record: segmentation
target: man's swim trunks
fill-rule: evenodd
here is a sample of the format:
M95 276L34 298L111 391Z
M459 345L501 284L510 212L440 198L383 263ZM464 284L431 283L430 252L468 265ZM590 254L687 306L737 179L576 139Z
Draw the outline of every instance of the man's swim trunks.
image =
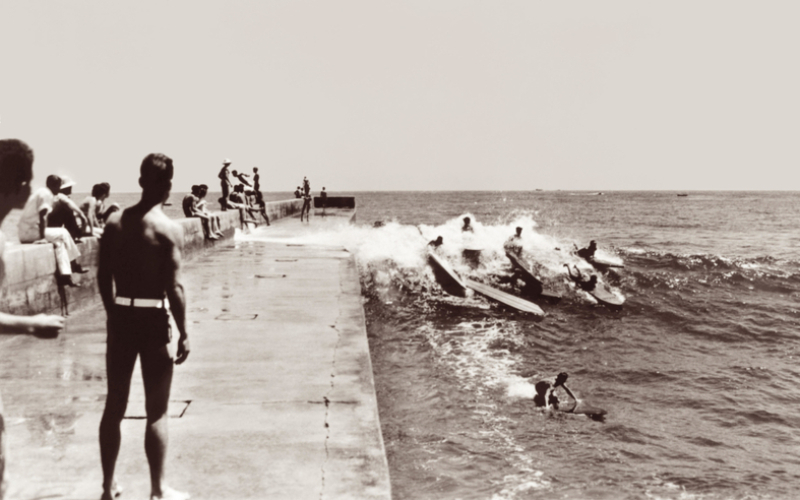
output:
M168 310L163 308L145 308L125 306L115 304L108 320L108 327L109 343L114 342L121 347L134 350L139 353L149 351L157 350L170 343L172 337Z

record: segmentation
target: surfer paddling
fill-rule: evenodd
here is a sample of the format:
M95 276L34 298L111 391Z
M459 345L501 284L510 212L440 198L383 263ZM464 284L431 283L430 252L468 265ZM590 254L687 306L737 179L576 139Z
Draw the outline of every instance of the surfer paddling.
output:
M125 414L133 369L139 356L144 384L146 416L145 449L150 469L151 499L185 500L190 495L166 487L164 469L168 439L168 407L174 364L183 364L190 352L185 316L185 295L180 279L181 255L183 243L183 229L164 214L162 204L168 197L172 186L173 164L170 158L162 154L150 154L141 163L139 183L143 190L139 203L111 216L105 228L100 244L98 285L107 315L107 398L100 426L100 451L103 474L103 500L111 500L122 492L115 480L115 468L121 442L121 423ZM180 335L175 359L169 351L171 336L168 307L172 312Z
M586 260L591 262L594 259L595 253L597 249L597 245L595 240L591 240L589 246L586 248L579 249L577 252L577 255Z

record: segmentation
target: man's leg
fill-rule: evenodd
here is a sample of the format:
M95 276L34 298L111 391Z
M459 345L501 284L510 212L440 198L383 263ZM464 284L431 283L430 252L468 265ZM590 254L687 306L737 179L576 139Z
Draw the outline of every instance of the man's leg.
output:
M60 201L56 201L53 206L53 209L47 218L48 227L55 228L62 227L66 228L72 238L78 238L84 235L84 231L78 226L75 215L73 212L71 207L65 203Z
M58 272L61 275L70 275L72 271L70 262L77 257L72 257L73 253L69 250L74 247L78 257L80 253L72 238L64 228L45 228L45 237L47 241L53 244L55 253Z
M5 471L7 452L7 447L3 410L2 398L0 395L0 500L4 498L6 488Z
M142 353L141 360L143 382L145 393L147 421L145 437L145 450L150 468L151 482L151 498L188 498L188 495L178 492L167 487L165 483L165 462L168 443L168 408L174 364L166 344L158 349Z
M109 332L107 346L106 363L108 390L105 407L100 426L100 442L101 462L104 476L103 485L103 500L112 499L117 493L117 487L114 477L116 462L120 447L121 439L120 425L125 413L127 405L131 378L137 355L136 349L131 345L124 344L113 334Z

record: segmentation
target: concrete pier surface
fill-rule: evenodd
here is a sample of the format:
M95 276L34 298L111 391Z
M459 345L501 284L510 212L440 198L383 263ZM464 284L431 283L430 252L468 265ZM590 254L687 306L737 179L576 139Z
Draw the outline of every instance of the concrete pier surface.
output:
M187 293L191 353L185 364L176 367L170 406L170 442L167 463L167 483L197 499L302 498L391 498L389 475L379 423L357 271L353 257L342 248L281 243L279 237L347 223L354 211L340 210L302 224L297 217L283 219L262 230L277 236L271 242L231 241L199 254L184 265L183 278ZM69 317L66 328L57 339L46 339L22 334L0 335L0 387L4 401L10 451L8 499L99 499L102 476L99 457L98 428L105 399L105 312L99 304ZM143 447L145 420L141 376L137 365L123 429L123 440L117 467L117 479L124 488L123 499L149 498L149 473Z

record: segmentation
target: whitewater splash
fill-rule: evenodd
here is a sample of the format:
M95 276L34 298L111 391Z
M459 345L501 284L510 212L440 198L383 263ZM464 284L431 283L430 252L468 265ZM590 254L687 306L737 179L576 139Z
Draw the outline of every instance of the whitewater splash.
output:
M521 243L524 257L532 266L534 271L550 289L561 290L583 301L595 303L592 297L576 290L568 278L564 265L575 266L587 275L598 274L600 285L604 286L604 278L585 261L574 254L577 242L560 240L553 236L538 232L536 222L530 214L518 214L493 224L485 224L476 220L473 214L465 213L440 225L408 225L390 221L378 227L345 225L302 232L291 236L272 236L269 229L258 229L247 234L237 233L237 241L269 241L301 245L330 245L343 247L355 255L363 274L370 274L369 280L387 286L396 279L401 287L427 290L434 287L434 277L428 268L426 250L428 242L442 236L443 244L437 250L460 275L496 286L499 278L511 273L511 265L505 254L504 245L518 227L522 228ZM480 265L476 270L461 254L466 248L481 250ZM474 232L461 232L463 217L471 217ZM598 249L598 254L610 260L620 260L617 256ZM612 289L620 298L621 293Z

